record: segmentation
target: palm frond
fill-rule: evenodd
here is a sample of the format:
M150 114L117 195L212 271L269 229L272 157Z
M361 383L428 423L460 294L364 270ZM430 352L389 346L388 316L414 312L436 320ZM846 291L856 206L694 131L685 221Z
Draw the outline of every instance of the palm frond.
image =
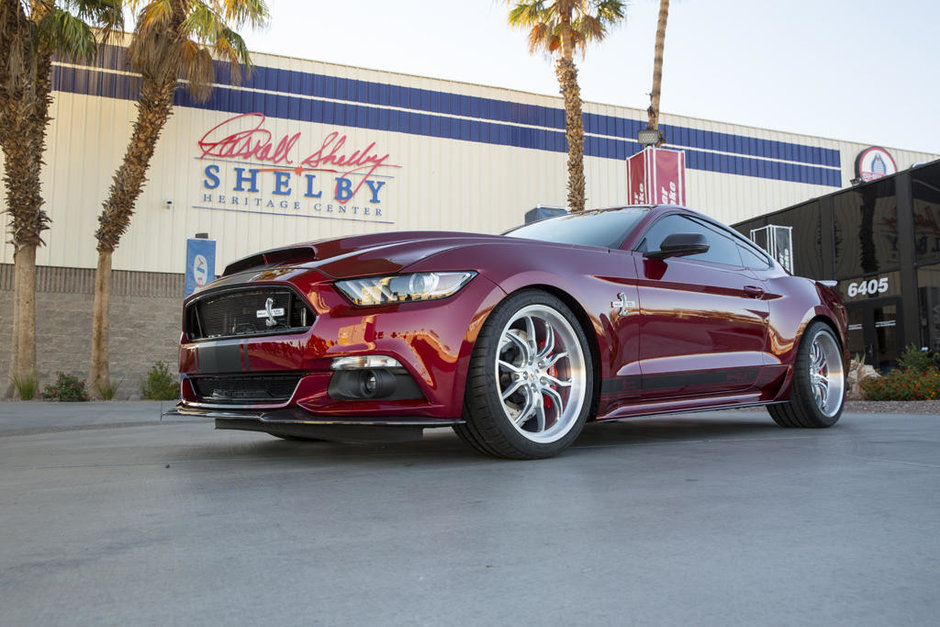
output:
M95 33L82 19L62 9L55 8L42 19L38 26L38 34L43 45L69 59L84 62L91 62L95 60L97 52L97 41Z
M216 47L222 57L230 63L232 77L234 81L239 82L244 75L250 76L253 69L253 65L250 57L250 52L244 40L238 33L231 29L226 28L223 33L223 37L217 42Z
M186 40L182 46L181 65L184 76L188 81L189 90L198 101L206 101L211 93L215 75L212 56L205 47L191 40Z
M213 41L218 38L223 22L223 17L203 2L196 2L192 4L183 24L183 28L187 36L194 37L199 41L204 43Z
M142 7L138 14L136 31L146 30L155 28L159 24L168 24L172 13L172 3L168 0L152 0ZM131 2L131 6L135 8L141 3L139 2Z
M122 0L63 0L61 3L64 9L69 11L85 22L100 29L99 40L106 43L111 37L113 32L123 30L124 24L123 4Z
M525 29L528 33L527 42L531 53L541 50L554 54L559 52L562 46L562 40L566 37L570 39L573 50L584 53L587 42L603 40L610 28L624 19L626 2L623 0L504 0L510 7L508 22L513 26Z
M530 26L545 21L546 15L545 0L530 0L516 2L512 7L509 14L509 25L521 27ZM513 5L512 0L507 0L507 4Z
M255 27L263 26L269 18L270 14L267 4L264 0L221 0L214 0L213 5L220 5L215 11L222 16L227 23L240 26L246 24Z

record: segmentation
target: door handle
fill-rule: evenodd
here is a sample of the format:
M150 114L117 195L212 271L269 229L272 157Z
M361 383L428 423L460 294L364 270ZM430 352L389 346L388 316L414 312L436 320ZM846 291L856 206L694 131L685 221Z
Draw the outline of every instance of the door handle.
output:
M759 286L750 285L746 285L743 289L745 293L749 296L753 298L760 298L764 296L765 292L763 288Z

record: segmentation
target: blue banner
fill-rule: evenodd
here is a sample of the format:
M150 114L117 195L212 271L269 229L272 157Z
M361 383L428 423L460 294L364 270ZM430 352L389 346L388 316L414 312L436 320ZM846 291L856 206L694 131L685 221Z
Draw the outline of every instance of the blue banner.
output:
M216 241L207 239L191 238L187 240L185 292L185 297L189 296L198 289L203 287L215 279L215 259Z

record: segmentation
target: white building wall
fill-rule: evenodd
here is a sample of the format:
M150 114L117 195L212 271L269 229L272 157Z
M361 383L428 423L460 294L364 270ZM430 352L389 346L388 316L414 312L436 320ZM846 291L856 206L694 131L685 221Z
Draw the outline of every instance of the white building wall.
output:
M208 106L178 106L164 130L131 225L113 259L114 269L183 273L186 238L205 231L218 242L217 268L251 252L299 241L386 230L461 230L497 233L523 222L524 213L537 205L564 206L566 195L566 153L558 148L526 147L526 140L492 141L434 136L437 128L462 124L503 130L508 134L554 139L564 132L555 121L535 118L531 106L557 113L563 108L560 98L260 54L253 58L262 75L296 82L312 76L357 80L339 97L322 90L302 91L293 84L245 84L239 87L220 85ZM96 262L94 234L101 205L130 136L135 110L131 76L111 52L93 70L59 64L42 190L52 223L36 261L41 265L92 268ZM663 114L668 147L696 152L687 154L688 205L731 224L848 186L862 145ZM318 149L333 132L347 138L339 154L347 156L364 149L389 158L369 179L380 187L374 197L366 184L344 206L332 199L332 179L349 169L328 165L338 172L308 171L290 173L290 194L276 195L275 172L258 172L258 192L236 192L236 168L265 170L294 167ZM277 163L255 159L215 159L201 152L198 142L210 129L239 113L264 112L264 128L276 142L297 136L286 158ZM622 157L588 155L585 160L588 207L613 206L627 202L626 171ZM816 184L766 176L749 176L701 167L705 158L717 160L724 155L743 163L790 164L831 174L828 184ZM719 134L838 151L837 164L810 164L766 147L758 156L718 145ZM645 121L645 111L586 102L585 113L609 120ZM587 139L619 145L626 155L635 153L634 132L596 131L588 121ZM409 88L408 102L377 103L368 90ZM889 148L901 169L938 156ZM297 114L303 106L335 106L349 120ZM707 139L686 144L670 128L707 131ZM109 80L122 83L124 98L102 95ZM379 130L367 117L386 116L398 130ZM428 105L421 98L449 99L461 106ZM317 199L305 196L308 174L316 175L311 192L323 194ZM481 111L464 111L468 97L480 99ZM4 243L0 262L12 263L12 245ZM206 173L207 166L217 166L218 188ZM501 104L508 104L509 117L491 112ZM288 103L286 115L278 116L277 102Z

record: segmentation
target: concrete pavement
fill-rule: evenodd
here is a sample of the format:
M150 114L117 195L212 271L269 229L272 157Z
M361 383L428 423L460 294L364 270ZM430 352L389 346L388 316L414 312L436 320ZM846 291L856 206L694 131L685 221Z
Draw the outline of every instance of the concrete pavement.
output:
M0 403L0 625L307 625L482 625L505 624L544 625L932 625L940 611L940 416L847 414L833 430L779 430L764 412L721 412L589 426L574 447L558 458L535 462L505 462L479 457L447 431L432 432L421 442L375 445L283 442L262 434L219 431L196 419L158 419L159 403L59 404Z

